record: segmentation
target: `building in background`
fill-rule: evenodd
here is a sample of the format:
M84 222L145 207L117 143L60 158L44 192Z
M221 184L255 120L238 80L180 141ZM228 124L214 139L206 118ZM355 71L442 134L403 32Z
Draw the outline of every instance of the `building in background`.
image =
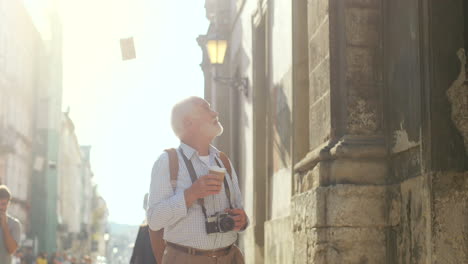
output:
M85 256L98 251L95 245L103 242L107 221L107 207L105 201L100 197L96 186L93 181L93 174L90 163L90 146L80 146L75 132L74 125L67 112L62 114L62 121L60 137L58 165L58 218L59 221L57 243L57 250L75 256Z
M445 2L437 1L377 0L369 1L341 0L293 1L271 0L206 0L206 16L211 22L207 34L199 37L198 42L203 51L202 69L205 77L205 96L220 114L226 132L216 142L217 146L228 153L238 172L251 225L242 235L240 241L248 263L461 263L468 259L468 157L463 142L463 136L468 134L466 126L455 126L452 116L460 116L466 105L452 103L446 93L451 86L463 85L466 79L457 52L468 47L468 2L460 0ZM208 59L207 42L215 39L227 40L228 50L223 64L212 65ZM452 98L466 98L468 89L450 89L456 93Z
M62 113L62 28L58 0L41 2L48 7L27 9L21 1L0 0L0 183L8 186L14 195L9 213L22 221L24 234L21 246L33 248L35 252L48 252L63 251L77 257L92 255L96 258L105 256L106 252L108 236L106 237L108 213L106 203L100 195L94 182L90 161L90 146L80 146L74 131L74 125L67 113Z
M59 251L65 251L78 252L81 248L85 246L82 239L79 239L81 234L82 204L84 201L81 194L84 187L82 177L82 156L80 148L74 129L74 125L68 114L68 112L62 115L60 140L59 149L58 184L59 188L58 193L58 207L59 231L57 244Z
M35 143L38 136L36 129L37 119L37 97L42 84L41 79L42 67L44 58L40 55L45 53L44 43L25 8L20 1L0 1L0 183L8 185L13 195L10 213L19 219L23 225L23 230L30 245L32 243L31 214L32 187L31 183L33 170Z
M57 246L58 224L59 220L57 216L58 209L57 204L59 187L58 178L58 161L62 113L61 109L62 91L62 29L61 20L59 14L59 6L57 0L52 0L45 14L40 14L44 17L49 30L40 33L44 44L44 52L40 53L40 67L41 71L38 79L39 83L38 88L36 109L36 139L34 143L35 164L37 169L33 171L32 182L32 197L41 197L41 199L32 199L31 208L32 235L37 242L37 250L41 251L52 252L57 250ZM38 14L30 13L31 17L36 17Z
M97 260L105 258L109 258L109 242L110 238L108 217L109 213L107 205L105 200L98 193L95 185L94 193L92 201L92 205L90 226L91 234L91 248L90 253L93 259Z

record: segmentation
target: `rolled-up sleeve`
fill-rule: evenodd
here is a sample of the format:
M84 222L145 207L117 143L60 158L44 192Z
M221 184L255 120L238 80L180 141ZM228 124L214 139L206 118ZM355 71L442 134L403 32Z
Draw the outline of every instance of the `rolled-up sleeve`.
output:
M149 199L147 213L147 221L151 229L155 231L159 230L175 223L187 215L187 209L183 190L174 193L173 189L170 183L170 179L169 158L168 154L164 152L154 164L151 175L151 181L149 193Z

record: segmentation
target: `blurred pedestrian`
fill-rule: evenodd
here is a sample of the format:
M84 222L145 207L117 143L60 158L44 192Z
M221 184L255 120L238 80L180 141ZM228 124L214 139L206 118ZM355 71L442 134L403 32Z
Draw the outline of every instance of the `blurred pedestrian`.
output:
M47 253L43 252L39 254L36 260L36 264L48 264L47 257Z
M71 258L70 257L68 254L64 254L63 256L63 260L62 264L72 264L70 261Z
M91 260L90 256L86 255L87 256L84 256L83 260L83 264L92 264L92 258Z
M12 256L18 248L19 246L21 230L21 225L19 221L8 214L8 209L12 197L10 192L6 185L0 185L0 237L1 235L0 244L0 263L12 263Z
M23 264L33 264L34 262L34 257L32 251L32 249L28 247L27 248L26 246L23 260Z
M157 264L152 250L149 229L146 219L139 228L132 254L130 261L130 264ZM145 194L143 204L143 209L146 210L147 206L148 198L148 194Z
M63 260L62 255L60 252L55 252L54 254L54 258L52 263L50 264L63 264Z
M12 262L10 263L15 264L22 264L23 255L22 250L18 249L20 250L18 250L14 253L12 257Z

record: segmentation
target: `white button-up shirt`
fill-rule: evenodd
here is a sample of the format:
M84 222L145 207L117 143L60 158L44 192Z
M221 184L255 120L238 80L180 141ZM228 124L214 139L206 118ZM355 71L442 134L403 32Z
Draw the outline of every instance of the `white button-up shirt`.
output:
M188 160L192 162L193 166L198 177L208 174L209 169L207 165L200 159L197 150L181 142L180 149L177 149L179 168L177 182L177 187L175 193L170 183L170 178L169 155L165 152L161 155L155 163L152 170L149 199L147 214L148 224L152 230L158 230L164 227L164 239L170 242L190 247L207 250L220 248L229 246L235 242L237 238L237 232L233 231L225 233L206 234L205 219L201 207L197 201L189 208L186 207L184 195L184 191L192 185L191 178L184 161L180 150L182 149ZM223 212L229 205L223 184L222 190L219 194L207 196L204 202L208 217L218 212ZM231 192L231 200L233 208L243 208L243 203L236 173L231 163L232 173L231 177L228 175L225 176ZM223 166L224 166L219 156L219 151L210 145L209 156L210 166L217 165L215 158Z

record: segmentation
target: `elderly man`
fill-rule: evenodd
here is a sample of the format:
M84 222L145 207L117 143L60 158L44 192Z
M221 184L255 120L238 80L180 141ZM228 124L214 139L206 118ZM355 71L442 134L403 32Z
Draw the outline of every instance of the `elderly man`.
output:
M0 233L1 237L0 242L0 263L12 263L12 256L19 247L21 228L20 222L16 219L8 215L7 211L10 204L11 194L8 188L4 185L0 185Z
M223 180L213 174L209 174L209 167L214 166L222 167L220 159L220 151L210 145L214 138L222 134L223 128L218 119L218 113L211 108L208 102L198 97L190 97L173 106L171 121L173 130L181 142L177 152L179 166L175 190L171 184L169 158L168 153L163 153L154 164L150 188L149 206L147 212L148 224L152 230L159 230L164 228L164 239L168 243L161 263L165 264L190 263L197 264L224 263L243 264L242 252L233 244L237 241L238 232L246 228L248 220L243 207L243 203L236 173L233 169L230 175L226 175ZM233 225L222 226L230 220ZM224 217L219 218L215 216L226 213ZM212 228L219 225L221 228Z

